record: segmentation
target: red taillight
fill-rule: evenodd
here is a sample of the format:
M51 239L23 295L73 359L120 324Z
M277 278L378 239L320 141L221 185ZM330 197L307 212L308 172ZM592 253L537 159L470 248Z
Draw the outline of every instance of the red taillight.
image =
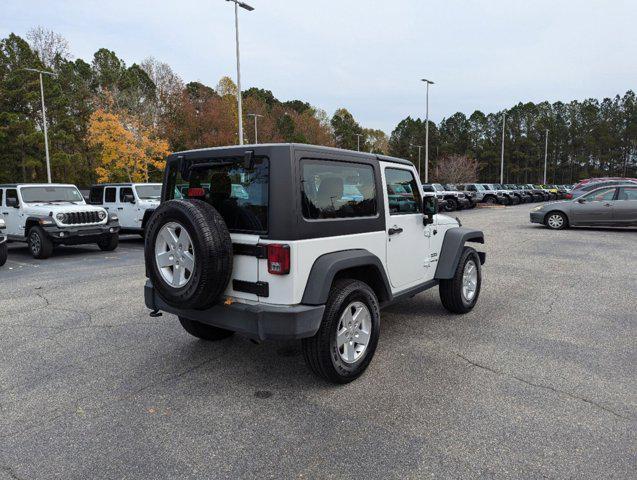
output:
M203 188L197 187L193 187L188 189L188 197L191 198L204 197L205 195L205 191Z
M282 275L290 273L290 249L289 245L281 244L267 244L268 272L275 275Z
M572 199L573 197L574 196L570 193L566 193L565 198L568 199Z

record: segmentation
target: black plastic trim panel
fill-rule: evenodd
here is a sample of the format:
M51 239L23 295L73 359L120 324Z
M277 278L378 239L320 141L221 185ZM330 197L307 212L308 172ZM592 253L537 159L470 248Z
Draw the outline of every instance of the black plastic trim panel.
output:
M255 257L259 259L267 259L267 245L256 245L237 243L233 243L233 255L239 255Z
M235 291L248 293L256 295L259 297L269 297L269 284L266 282L252 282L234 279L232 283L232 287Z

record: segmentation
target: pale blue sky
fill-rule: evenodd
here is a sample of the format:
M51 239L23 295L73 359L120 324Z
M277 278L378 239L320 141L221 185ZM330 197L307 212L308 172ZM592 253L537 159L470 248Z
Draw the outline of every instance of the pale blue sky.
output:
M243 89L254 86L271 90L279 99L303 99L331 114L341 105L349 109L364 127L382 128L388 133L407 115L424 117L424 85L418 82L422 76L436 81L430 92L430 117L437 122L457 111L496 111L521 101L564 100L611 96L637 87L637 2L626 0L539 0L531 1L505 0L426 1L422 0L368 1L246 0L257 9L252 12L241 11L240 19ZM101 47L112 49L129 64L151 56L170 64L185 81L198 80L213 86L223 74L235 77L234 26L233 7L223 0L138 1L134 0L70 1L0 0L0 36L13 32L23 35L37 24L66 36L74 56L90 61L95 50Z

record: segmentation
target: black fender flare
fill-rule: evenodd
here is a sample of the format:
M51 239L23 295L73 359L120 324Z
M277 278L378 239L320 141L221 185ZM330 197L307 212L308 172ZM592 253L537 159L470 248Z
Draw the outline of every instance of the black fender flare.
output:
M438 261L434 278L440 280L453 278L466 242L472 242L484 244L484 235L482 231L461 227L455 227L446 231ZM486 257L485 252L478 252L481 264L484 264Z
M157 209L153 208L148 208L150 209L145 210L142 221L141 227L144 231L152 215L155 211Z
M30 228L31 228L36 225L39 225L39 221L43 218L41 217L30 216L25 219L24 227L24 234L25 238L27 238L29 234Z
M308 305L322 305L327 302L332 283L336 275L340 272L347 269L358 267L370 267L377 270L386 298L391 299L392 295L388 277L381 261L378 257L367 250L363 249L351 249L324 254L316 259L312 267L307 280L301 303Z

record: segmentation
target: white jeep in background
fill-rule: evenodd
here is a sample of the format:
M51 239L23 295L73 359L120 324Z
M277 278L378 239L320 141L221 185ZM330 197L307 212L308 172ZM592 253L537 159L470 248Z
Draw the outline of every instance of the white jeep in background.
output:
M0 189L0 203L2 216L5 222L8 240L12 242L26 242L34 258L43 259L50 257L55 245L74 245L96 243L103 251L111 251L117 248L119 224L116 214L109 214L105 209L87 204L75 185L63 184L1 184Z
M0 266L2 266L6 263L8 254L7 242L7 238L4 232L6 227L4 219L0 216Z
M159 204L162 188L162 183L111 183L107 184L98 184L91 187L89 198L89 204L103 206L108 212L115 212L119 216L120 233L135 233L143 236L148 220Z
M203 340L220 340L237 332L255 340L302 339L303 354L310 370L332 382L345 383L355 379L369 366L380 336L380 312L383 307L438 286L443 307L454 313L468 313L477 302L481 285L481 268L486 255L471 248L466 242L484 243L483 232L461 227L458 220L437 213L437 197L423 195L418 173L410 161L385 156L309 145L273 144L205 149L178 153L168 157L161 203L150 219L146 232L145 257L147 280L144 299L154 317L160 310L174 314L188 333Z

